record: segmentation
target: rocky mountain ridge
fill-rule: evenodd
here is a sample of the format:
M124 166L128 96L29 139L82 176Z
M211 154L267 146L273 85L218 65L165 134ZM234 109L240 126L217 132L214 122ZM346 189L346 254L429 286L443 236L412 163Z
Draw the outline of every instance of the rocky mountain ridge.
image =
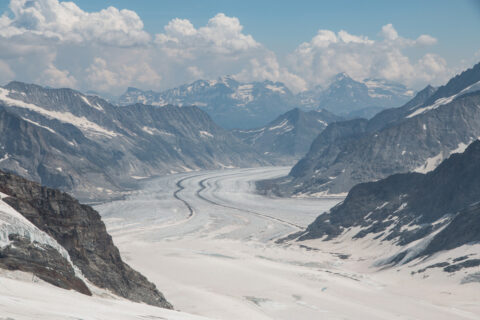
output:
M0 227L2 231L0 245L0 267L29 272L50 283L66 289L73 289L85 294L91 295L91 291L85 283L84 278L97 287L109 290L119 296L137 302L141 302L165 308L173 308L155 286L142 275L123 262L121 256L98 213L89 206L83 205L69 195L58 190L48 188L10 173L0 172Z
M298 107L278 117L264 127L248 130L232 130L233 134L247 144L256 149L259 153L263 153L272 163L289 164L306 154L312 142L318 134L324 130L330 123L342 120L343 119L325 110L315 111L302 111Z
M352 79L348 74L343 72L335 76L327 88L317 87L311 90L303 92L299 94L303 105L310 107L319 107L341 116L348 118L355 118L359 117L370 118L381 110L388 108L401 106L414 96L414 91L398 83L381 79L366 79L359 81Z
M350 234L353 240L368 237L373 242L384 242L393 244L395 248L389 258L378 262L382 265L404 264L417 259L423 259L437 253L480 242L480 207L479 203L480 195L480 141L476 140L462 153L455 153L443 162L434 170L426 174L418 173L396 174L376 182L362 183L352 188L345 200L327 213L322 214L303 232L290 236L299 240L320 239L327 241L334 240L342 235ZM480 260L472 254L430 268L444 268L444 272L455 272L463 269L480 265Z
M327 128L315 139L307 155L293 167L288 177L273 181L267 181L259 184L259 189L281 195L318 194L333 194L344 193L358 183L382 179L392 174L412 171L425 172L433 170L440 162L456 152L462 152L468 144L480 137L480 128L478 124L480 120L480 64L452 79L444 86L436 89L429 86L417 94L415 98L400 108L388 109L378 114L370 120L358 119L342 122L337 122Z
M236 166L255 166L269 163L256 152L231 134L214 123L206 113L196 107L177 107L173 106L157 107L139 104L121 107L115 106L96 96L87 96L70 89L46 89L39 86L17 82L13 82L0 89L0 129L2 133L0 140L0 168L16 173L49 186L72 192L81 199L109 198L136 185L138 179L173 172L201 169L209 169Z
M135 103L141 103L162 106L170 104L182 106L195 105L206 111L216 123L225 128L246 130L262 127L273 119L294 108L300 108L306 111L325 109L337 115L353 118L361 116L370 117L374 114L388 107L400 106L409 100L413 95L413 91L400 84L380 79L368 79L361 81L352 80L346 73L341 73L332 79L331 83L327 88L319 87L296 94L292 93L283 83L270 81L242 83L231 77L221 77L216 80L200 80L161 92L145 91L135 88L130 88L119 98L118 103L124 105Z
M120 105L125 105L135 103L149 104L159 106L171 105L184 106L197 106L208 113L214 122L227 129L240 128L251 128L261 126L270 121L274 118L296 106L295 95L282 83L269 81L245 83L237 81L231 77L226 76L215 80L200 80L161 92L145 91L134 88L128 88L118 101Z

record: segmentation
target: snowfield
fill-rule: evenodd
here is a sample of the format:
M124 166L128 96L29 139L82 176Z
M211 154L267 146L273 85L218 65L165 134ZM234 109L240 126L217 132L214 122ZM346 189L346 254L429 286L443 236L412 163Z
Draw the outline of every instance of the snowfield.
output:
M302 230L320 214L340 202L344 198L294 198L288 199L268 198L255 194L254 181L285 175L290 168L284 167L187 172L143 181L143 188L125 199L96 206L121 252L124 260L156 284L178 311L168 310L131 302L88 284L94 295L90 297L55 287L27 273L0 269L0 319L165 319L169 320L224 319L356 319L415 319L428 320L477 319L480 312L480 267L470 271L467 278L462 271L451 275L434 268L418 272L422 268L451 258L480 252L480 244L464 246L448 252L443 252L423 261L413 261L401 266L390 268L375 267L376 263L399 251L393 244L375 242L372 235L355 241L350 239L358 230L352 229L333 241L275 242L289 234ZM33 235L42 233L5 203L0 206L4 246L13 221ZM35 235L35 240L44 238Z
M276 240L303 229L320 214L340 202L343 198L300 198L286 199L268 198L254 194L254 181L285 175L289 169L285 167L188 172L145 181L144 188L126 199L96 206L126 261L153 281L177 310L214 319L443 319L478 319L480 312L480 282L460 284L461 276L447 274L438 269L412 275L412 271L446 259L444 252L424 261L415 261L403 266L383 270L373 266L375 262L388 257L399 249L392 245L380 244L369 238L352 241L346 236L340 241L324 242L319 240L278 244ZM480 244L456 249L457 254L480 252Z
M96 287L85 279L79 270L73 264L67 251L47 234L39 229L19 213L2 200L9 196L0 192L0 248L12 244L7 237L11 234L17 234L27 238L32 242L51 246L59 252L72 264L78 277L85 281L94 295L92 298L74 291L61 289L41 280L30 273L0 269L0 319L28 320L33 319L137 319L200 320L204 318L191 315L132 302L118 297L107 291Z
M105 319L119 320L142 319L187 320L207 320L207 318L192 315L133 302L115 297L107 292L99 290L95 291L93 298L74 291L68 291L49 284L35 277L31 274L18 271L7 271L0 268L0 319L30 320L69 320L78 319L87 320Z

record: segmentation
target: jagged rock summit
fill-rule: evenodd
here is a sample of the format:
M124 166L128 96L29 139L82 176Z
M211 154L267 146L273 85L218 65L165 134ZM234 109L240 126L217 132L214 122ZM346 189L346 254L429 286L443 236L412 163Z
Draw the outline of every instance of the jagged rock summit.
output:
M139 103L161 106L170 104L181 106L195 105L206 111L216 123L225 128L246 130L263 127L272 120L294 108L300 108L305 111L325 109L335 114L351 118L362 116L370 117L377 112L386 108L400 106L413 97L413 91L400 84L380 79L367 79L363 81L355 81L346 74L342 73L333 78L329 87L325 88L319 87L296 94L290 91L284 83L268 81L244 83L236 80L232 77L221 77L216 80L200 80L161 92L145 91L135 88L129 88L119 99L119 105L125 105Z

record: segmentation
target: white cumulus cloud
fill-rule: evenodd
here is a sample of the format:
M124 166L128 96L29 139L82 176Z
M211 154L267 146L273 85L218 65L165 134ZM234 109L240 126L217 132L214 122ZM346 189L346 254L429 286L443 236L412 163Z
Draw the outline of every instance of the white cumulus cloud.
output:
M13 16L10 20L6 14L0 18L0 35L6 37L28 34L38 35L63 41L76 43L90 41L99 42L103 44L119 46L127 46L145 44L150 40L150 35L143 30L143 22L135 12L130 10L119 10L114 7L109 7L98 12L89 13L82 10L73 2L60 2L56 0L10 0L10 9Z
M392 24L386 24L388 25L384 25L381 30L381 35L387 40L393 41L397 39L398 39L398 34Z
M109 7L96 12L85 12L73 2L54 0L10 0L9 11L0 16L0 81L18 80L46 85L97 91L120 95L128 85L148 89L161 90L199 79L212 79L225 75L231 75L241 81L258 81L267 80L284 82L293 91L301 91L319 85L326 85L334 74L345 72L357 79L380 77L417 87L431 82L438 84L446 80L452 71L441 56L427 50L437 43L437 39L428 34L421 34L415 39L403 38L391 23L381 27L377 39L343 30L335 31L322 29L311 39L301 44L280 62L275 53L246 33L239 19L219 13L214 16L203 26L195 26L188 19L174 18L157 34L150 34L144 30L144 25L141 19L134 11ZM416 59L411 59L407 52L415 52Z
M433 45L437 43L437 39L429 35L421 35L416 39L416 43L422 45Z
M232 55L238 53L244 53L251 49L255 49L260 47L259 43L255 41L251 35L247 35L242 32L243 27L238 19L234 17L229 17L222 13L219 13L208 21L206 26L196 29L189 20L176 18L169 22L165 28L165 32L156 35L156 42L162 49L167 50L173 54L179 55L184 58L192 58L199 54L217 54Z
M429 35L421 35L416 39L402 38L392 24L387 24L381 28L379 40L373 40L361 35L353 35L343 31L336 33L329 30L321 30L308 42L303 43L289 56L290 70L305 80L311 87L317 85L326 85L335 74L342 72L346 72L355 79L374 78L378 77L400 82L408 85L417 87L433 81L437 84L447 79L450 74L444 59L431 53L425 53L418 61L413 61L406 55L405 50L410 49L418 50L423 47L435 44L437 40Z

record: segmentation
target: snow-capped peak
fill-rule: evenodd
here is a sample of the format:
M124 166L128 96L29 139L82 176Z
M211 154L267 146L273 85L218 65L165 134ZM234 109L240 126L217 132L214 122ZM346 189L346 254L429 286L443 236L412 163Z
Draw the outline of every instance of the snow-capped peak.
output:
M351 79L351 77L345 72L341 72L334 76L333 81L341 81L347 79Z
M283 85L277 84L274 85L270 84L266 84L265 87L271 91L275 92L276 93L283 94L287 93L285 91L285 87Z
M432 110L436 109L443 105L445 105L451 102L456 98L472 92L479 91L480 89L480 81L477 82L465 88L458 93L447 97L438 98L433 104L417 109L407 116L407 118L411 118L429 111Z

